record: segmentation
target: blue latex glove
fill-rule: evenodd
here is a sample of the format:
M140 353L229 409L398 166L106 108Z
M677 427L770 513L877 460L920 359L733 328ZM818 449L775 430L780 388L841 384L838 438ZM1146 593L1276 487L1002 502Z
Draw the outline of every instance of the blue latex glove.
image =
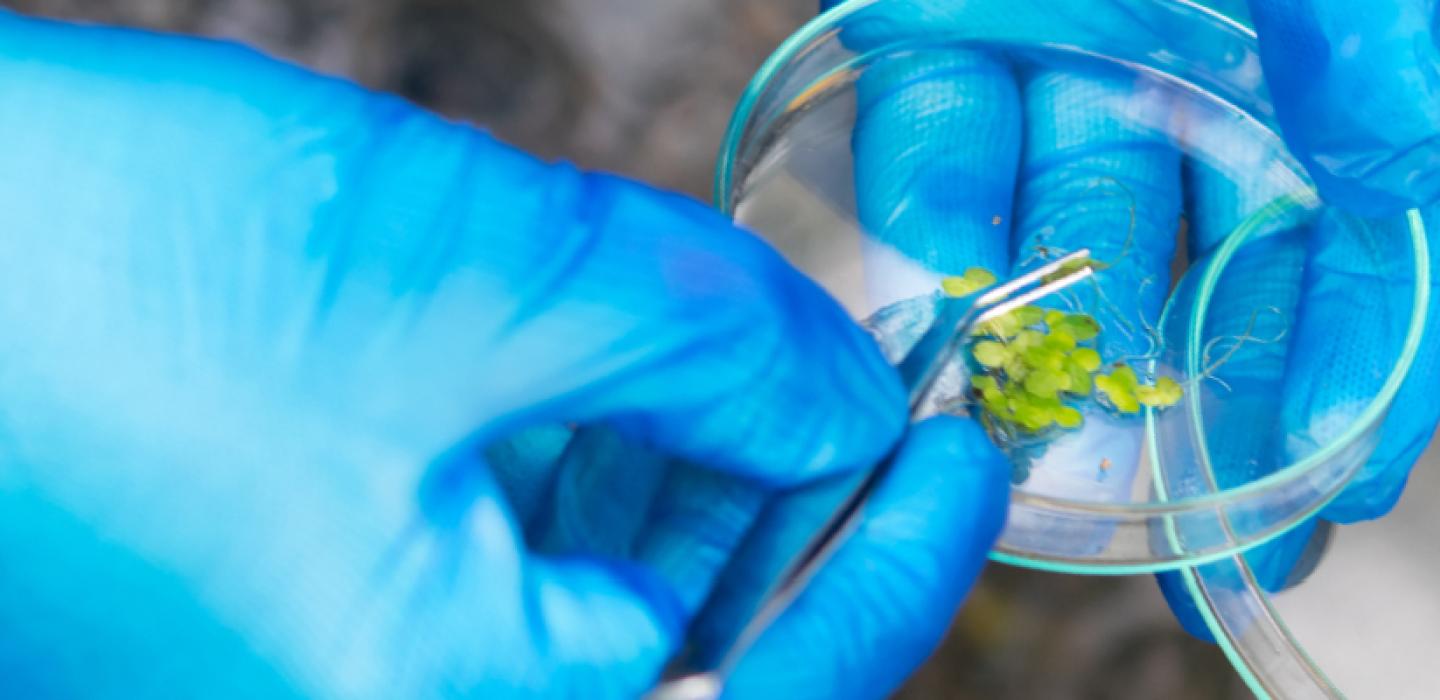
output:
M656 677L719 575L756 511L775 489L873 462L895 442L904 422L903 391L874 345L826 296L760 243L696 203L620 179L537 162L468 127L446 122L404 103L218 43L0 16L0 318L0 694L9 697L634 697ZM737 672L736 686L780 697L868 697L887 692L930 651L978 570L1004 516L1004 466L975 426L948 418L918 426L859 532ZM568 423L603 423L595 442L624 438L686 459L588 460L614 445L568 443ZM577 526L607 553L566 553ZM636 500L618 511L602 494Z
M1255 207L1204 165L1181 158L1163 135L1115 123L1103 114L1107 97L1128 95L1128 79L1099 70L1062 71L1011 63L995 54L956 51L889 63L862 76L855 139L858 208L867 229L939 272L953 274L973 265L1013 271L1032 263L1029 252L1042 245L1062 252L1085 246L1105 261L1124 248L1131 207L1136 213L1134 251L1098 278L1116 314L1156 318L1165 293L1177 219L1185 211L1193 259L1240 223L1237 214ZM1253 1L1250 6L1260 33L1264 67L1287 141L1314 176L1326 199L1368 214L1393 213L1440 196L1440 78L1431 29L1436 3L1416 0L1394 3ZM1251 405L1255 416L1280 415L1286 434L1324 436L1328 414L1348 411L1357 395L1368 394L1381 362L1396 356L1405 327L1372 312L1387 294L1408 294L1409 269L1357 269L1356 241L1335 234L1334 220L1323 216L1306 237L1282 237L1267 269L1240 270L1214 301L1214 315L1244 326L1255 308L1296 308L1293 319L1262 318L1253 335L1266 338L1288 328L1290 341L1248 366L1230 365L1226 373L1282 377L1274 394L1284 405ZM1428 394L1440 379L1440 359L1429 340L1383 427L1380 445L1352 485L1320 515L1338 523L1378 517L1395 505L1412 465L1434 432L1440 407ZM1184 32L1166 36L1167 14L1134 2L1067 3L1060 0L1018 0L1005 6L1005 25L1061 21L1120 40L1154 33L1174 42L1187 41ZM967 5L939 0L870 4L846 37L853 49L899 36L934 36L984 23ZM1312 521L1248 556L1265 586L1276 589L1293 582L1317 522ZM1246 440L1270 435L1251 429L1244 406L1226 408L1238 431L1219 448L1239 456L1276 448ZM1208 634L1174 577L1161 578L1187 629ZM1303 264L1308 273L1303 285L1268 283ZM1110 356L1126 350L1123 339L1102 337ZM1440 331L1440 315L1432 303L1429 330ZM1280 448L1302 453L1314 446L1302 442ZM1097 197L1112 187L1134 197ZM1155 124L1167 116L1157 105Z

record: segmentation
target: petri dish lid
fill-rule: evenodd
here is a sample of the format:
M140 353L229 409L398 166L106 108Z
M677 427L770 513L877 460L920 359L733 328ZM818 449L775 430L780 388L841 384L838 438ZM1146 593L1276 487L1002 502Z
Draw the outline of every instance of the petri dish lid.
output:
M1384 413L1415 355L1429 299L1423 216L1363 220L1329 210L1277 135L1260 75L1254 33L1219 15L1182 0L1117 0L1081 8L1069 0L852 0L817 18L788 40L763 67L741 100L718 162L715 202L825 287L896 357L925 321L925 307L944 279L975 264L1009 276L1084 246L1106 265L1094 290L1067 308L1095 314L1103 329L1095 345L1106 362L1125 361L1151 382L1169 376L1186 388L1177 405L1124 412L1102 402L1073 401L1086 419L1079 429L1011 450L1016 463L1009 522L992 557L1006 563L1076 573L1139 573L1217 562L1275 538L1315 513L1349 482L1373 448ZM1326 367L1289 352L1292 331L1327 320L1305 317L1305 271L1335 261L1384 282L1353 292L1367 328L1340 325L1328 337L1347 371L1362 378L1326 420L1288 414L1278 397L1307 391L1323 404ZM1159 155L1155 171L1109 171L1107 144L1085 141L1094 132ZM984 416L964 382L956 382L954 410ZM1105 298L1148 297L1142 309L1105 310ZM1180 250L1140 262L1134 250ZM982 163L968 157L977 150L1001 155ZM1153 241L1131 245L1142 228Z
M1248 558L1241 556L1184 571L1183 576L1213 635L1256 695L1262 698L1349 698L1426 699L1440 696L1440 680L1432 669L1440 643L1440 520L1440 441L1435 441L1417 465L1396 509L1379 520L1330 527L1315 543L1320 562L1308 578L1280 591L1267 591Z

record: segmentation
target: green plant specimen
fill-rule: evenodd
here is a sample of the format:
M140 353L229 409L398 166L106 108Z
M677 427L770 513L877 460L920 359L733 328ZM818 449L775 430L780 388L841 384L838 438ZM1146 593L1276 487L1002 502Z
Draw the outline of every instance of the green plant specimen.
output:
M1083 414L1075 403L1092 398L1120 415L1138 414L1142 405L1158 411L1177 404L1184 394L1181 385L1170 377L1160 377L1152 384L1143 384L1133 368L1122 362L1113 364L1108 372L1101 371L1105 364L1098 350L1090 344L1098 338L1102 326L1091 315L1025 305L976 327L969 353L978 369L971 378L969 399L980 408L980 416L990 430L1011 437L1039 434L1054 429L1074 429L1083 425ZM997 276L981 268L971 268L962 275L944 278L941 287L950 296L968 296L994 284ZM1103 264L1090 259L1073 262L1060 275L1086 265L1103 270Z
M942 288L946 294L956 297L964 297L994 285L998 278L991 272L983 268L973 267L966 270L964 275L947 277L942 280Z

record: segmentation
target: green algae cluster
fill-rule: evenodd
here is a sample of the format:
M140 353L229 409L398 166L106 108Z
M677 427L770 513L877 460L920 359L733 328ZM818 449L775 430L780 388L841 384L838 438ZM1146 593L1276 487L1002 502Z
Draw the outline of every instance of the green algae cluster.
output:
M1024 305L976 327L968 352L980 370L971 376L970 394L988 428L1008 434L1034 435L1054 429L1073 429L1082 426L1083 416L1076 404L1093 399L1120 415L1136 415L1142 406L1160 410L1177 404L1184 394L1181 385L1170 377L1160 377L1152 384L1142 383L1135 370L1123 362L1106 363L1094 345L1102 326L1090 315ZM995 284L996 275L982 268L971 268L963 274L942 279L941 288L949 296L968 296Z

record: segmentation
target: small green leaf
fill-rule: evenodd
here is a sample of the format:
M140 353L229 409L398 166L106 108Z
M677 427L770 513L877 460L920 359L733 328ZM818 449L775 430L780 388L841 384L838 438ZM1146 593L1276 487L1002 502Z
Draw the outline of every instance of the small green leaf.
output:
M1026 329L1021 331L1015 335L1011 342L1012 348L1017 352L1022 353L1031 348L1039 347L1043 345L1045 341L1045 335L1035 330Z
M1053 421L1052 410L1048 407L1032 403L1022 402L1016 406L1014 414L1015 421L1028 431L1037 432L1049 426Z
M1142 406L1155 407L1160 405L1160 401L1157 390L1153 387L1148 385L1143 385L1136 388L1133 395Z
M1068 384L1068 377L1063 373L1047 369L1038 369L1026 377L1024 381L1025 390L1038 397L1048 398L1053 397Z
M972 387L980 396L983 401L988 402L1000 402L1003 406L1004 394L999 382L994 376L988 375L977 375L972 378Z
M1061 391L1070 391L1074 383L1072 376L1062 368L1058 370L1055 370L1059 378Z
M1065 360L1065 353L1042 345L1028 348L1019 354L1029 367L1037 370L1041 369L1057 371L1064 370Z
M1091 340L1098 336L1100 329L1099 323L1091 316L1084 314L1068 314L1061 322L1052 326L1052 330L1062 330L1072 336L1076 340L1082 342Z
M1175 405L1181 398L1183 391L1178 383L1168 377L1161 377L1154 386L1143 385L1136 388L1134 394L1139 403L1149 407L1164 408Z
M987 374L979 374L972 377L971 383L974 388L983 392L989 390L999 390L999 384L995 377Z
M1102 363L1101 357L1097 351L1091 348L1077 348L1070 356L1071 360L1086 371L1091 372L1098 370Z
M1023 381L1031 371L1031 369L1020 356L1014 355L1004 364L1004 371L1009 378L1015 381Z
M1017 308L1012 312L1015 316L1017 321L1023 326L1032 326L1040 323L1043 319L1045 315L1045 311L1039 307L1030 305Z
M978 325L972 334L980 334L989 335L1002 339L1009 340L1030 326L1038 324L1043 317L1043 310L1034 306L1022 306L1003 315L984 322Z
M977 267L973 267L966 270L963 275L945 277L941 282L942 290L948 295L954 297L962 297L971 295L992 285L996 282L996 276L988 270Z
M1071 384L1066 390L1071 393L1081 397L1090 395L1092 391L1092 381L1091 372L1087 371L1084 367L1076 362L1073 357L1066 363L1066 371L1071 380Z
M1109 395L1110 401L1120 413L1138 413L1140 409L1139 401L1135 399L1135 394L1128 392L1116 392Z
M992 340L976 342L971 352L978 363L987 368L998 368L1004 365L1012 355L1012 351L1003 344Z
M1137 376L1133 369L1127 365L1119 362L1109 376L1116 384L1116 386L1132 392L1139 385Z
M1136 413L1140 408L1132 387L1126 384L1125 377L1115 378L1121 372L1117 371L1109 375L1099 375L1094 378L1095 389L1101 393L1114 408L1122 413Z
M979 324L976 334L989 335L1004 340L1008 340L1016 335L1023 327L1018 318L1012 312Z
M1054 272L1041 278L1047 282L1054 281L1064 277L1071 273L1086 267L1088 267L1097 272L1105 269L1109 267L1106 263L1101 262L1088 257L1084 257L1064 263Z
M1053 418L1055 423L1064 428L1075 428L1080 426L1083 419L1081 413L1075 408L1068 406L1064 406L1053 412Z
M1138 413L1140 406L1134 394L1127 391L1109 394L1108 397L1116 409L1122 413L1127 414Z
M1063 404L1058 396L1047 397L1037 396L1026 391L1024 394L1024 402L1034 406L1044 408L1051 411L1058 410Z
M1156 387L1159 392L1162 399L1168 405L1172 405L1178 402L1183 396L1183 389L1179 383L1172 378L1165 376L1161 376L1157 382Z
M998 388L993 391L986 391L982 393L982 404L985 409L999 417L1006 417L1009 413L1008 398Z
M1054 330L1044 337L1044 342L1047 347L1066 352L1076 349L1077 342L1074 336L1062 329L1059 330Z

